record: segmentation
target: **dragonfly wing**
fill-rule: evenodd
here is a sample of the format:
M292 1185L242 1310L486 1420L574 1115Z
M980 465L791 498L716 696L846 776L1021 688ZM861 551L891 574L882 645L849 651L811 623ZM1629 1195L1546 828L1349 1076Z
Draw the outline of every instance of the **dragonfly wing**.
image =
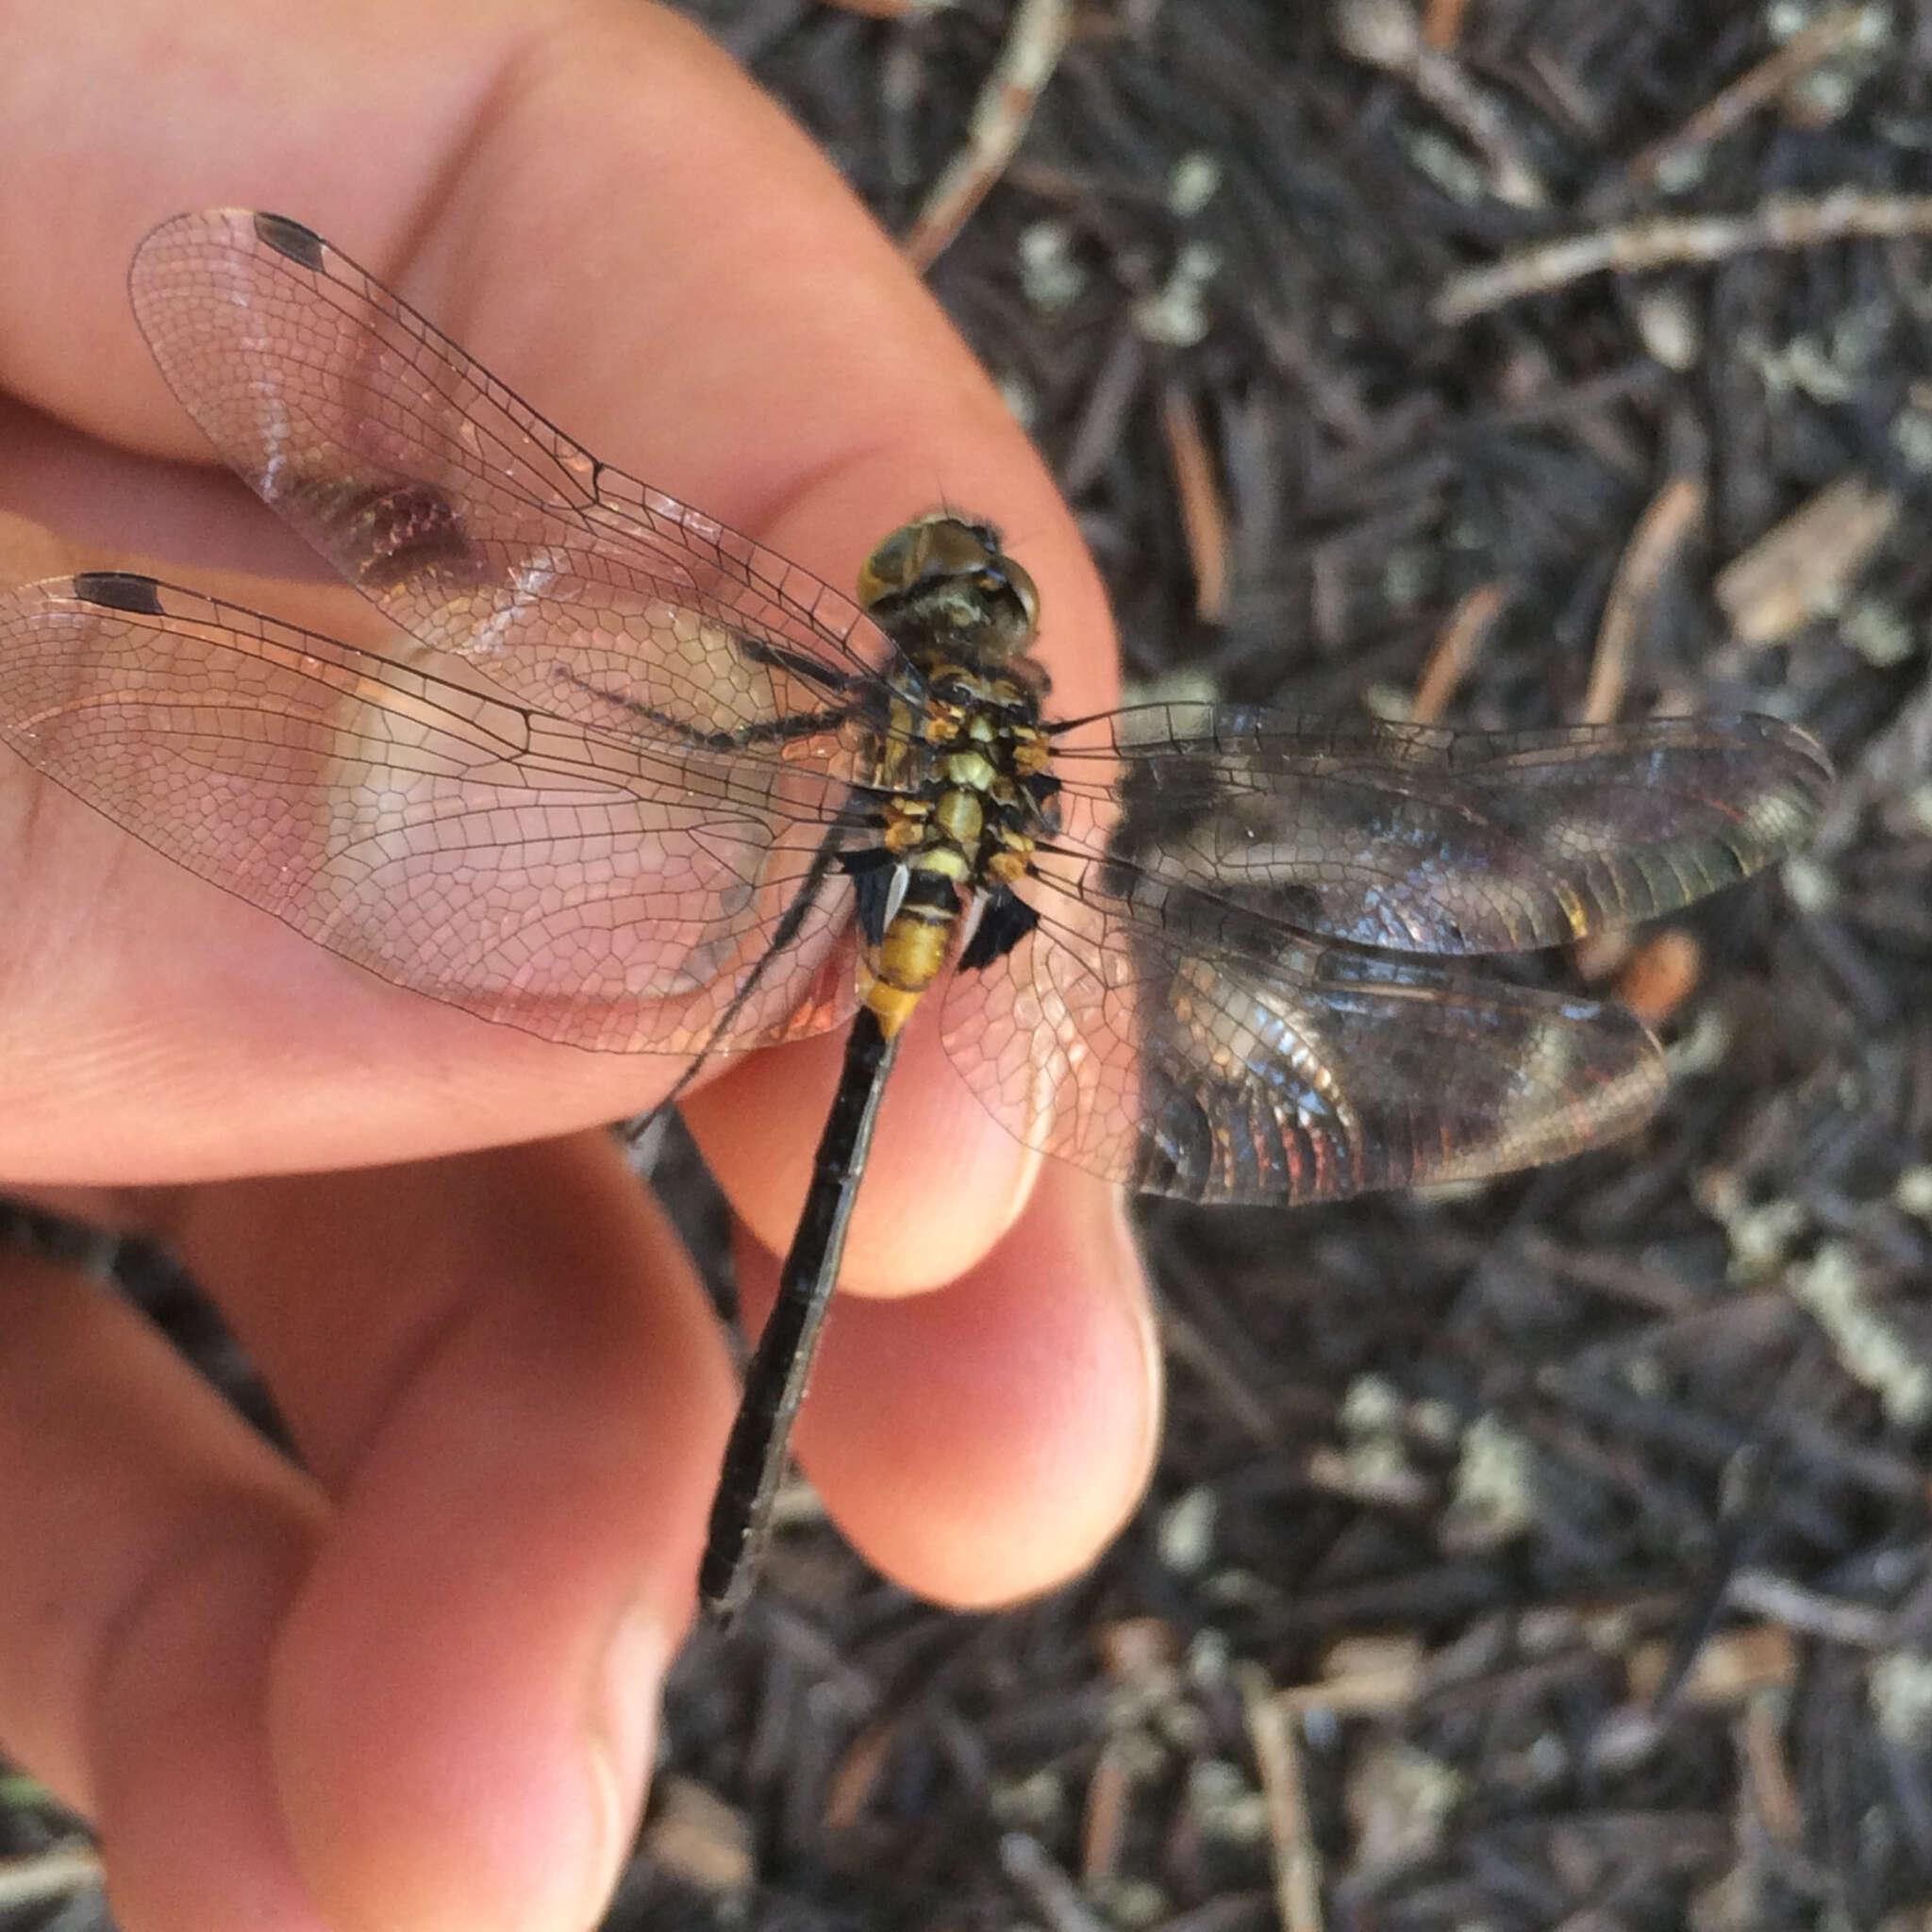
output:
M1028 1144L1136 1190L1211 1203L1299 1203L1341 1198L1367 1191L1499 1174L1565 1157L1639 1126L1664 1092L1663 1060L1647 1030L1625 1010L1503 983L1461 984L1433 962L1372 956L1343 945L1284 944L1271 960L1187 941L1152 924L1073 924L1043 913L1040 925L992 968L956 975L943 1012L948 1047L997 1119Z
M669 718L697 733L729 732L823 708L852 676L875 667L890 648L850 600L742 535L596 460L336 248L284 217L227 209L182 215L158 226L140 245L129 276L135 314L166 379L226 463L398 625L429 648L485 663L499 685L550 709L614 727L628 715Z
M1166 704L1064 728L1055 739L1061 829L1039 845L1026 895L1040 923L1003 960L958 975L946 1007L947 1040L997 1115L1027 1142L1141 1189L1208 1201L1300 1201L1507 1171L1570 1155L1636 1126L1662 1094L1663 1064L1646 1029L1623 1009L1493 981L1474 982L1425 957L1524 951L1681 907L1796 849L1816 821L1831 782L1828 763L1809 738L1772 720L1738 716L1500 735L1303 721L1267 712Z
M780 925L822 840L838 837L844 787L776 758L664 750L508 701L479 679L447 678L143 576L97 572L0 595L0 738L32 765L169 858L383 978L491 1019L584 1048L688 1053L707 1043L736 1045L832 1024L832 1008L796 1014L848 911L835 877L739 1009L732 1003Z
M1075 889L1102 908L1268 949L1280 929L1418 955L1470 955L1528 951L1676 909L1798 848L1817 821L1832 780L1823 751L1800 730L1757 715L1670 718L1631 724L1486 734L1362 720L1339 723L1205 705L1158 705L1091 722L1056 743L1067 846L1090 858Z

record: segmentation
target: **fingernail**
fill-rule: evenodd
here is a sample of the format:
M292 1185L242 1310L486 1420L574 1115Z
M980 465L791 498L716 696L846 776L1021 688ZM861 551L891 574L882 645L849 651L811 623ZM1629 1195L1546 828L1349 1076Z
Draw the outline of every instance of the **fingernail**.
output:
M596 1855L590 1879L591 1897L582 1923L590 1925L600 1921L632 1840L656 1740L658 1700L668 1647L661 1623L641 1607L633 1606L618 1620L605 1652L596 1685L588 1737L590 1768L596 1818Z

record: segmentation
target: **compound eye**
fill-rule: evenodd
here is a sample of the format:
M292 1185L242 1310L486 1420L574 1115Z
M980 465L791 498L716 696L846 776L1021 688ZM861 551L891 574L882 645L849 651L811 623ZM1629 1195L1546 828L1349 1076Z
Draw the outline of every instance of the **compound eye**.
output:
M907 525L891 533L874 551L859 571L857 592L861 605L869 610L882 599L908 589L920 577L926 534L921 525Z
M1019 606L1024 621L1026 638L1030 640L1037 629L1040 605L1039 593L1030 574L1010 558L1003 559L1003 569L1006 584Z

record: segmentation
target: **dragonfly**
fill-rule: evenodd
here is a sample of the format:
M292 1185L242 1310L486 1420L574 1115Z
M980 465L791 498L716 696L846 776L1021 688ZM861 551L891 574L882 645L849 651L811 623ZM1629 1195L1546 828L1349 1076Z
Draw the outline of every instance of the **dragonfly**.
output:
M340 250L289 217L225 208L169 219L140 243L129 276L134 315L167 382L223 459L388 619L393 641L364 649L141 574L88 571L0 596L0 738L29 765L180 865L383 979L488 1020L591 1052L675 1056L688 1078L715 1058L850 1024L844 1062L774 1310L752 1356L714 1503L699 1595L727 1617L750 1595L895 1051L926 1003L978 1101L1021 1142L1125 1187L1206 1203L1296 1204L1507 1172L1560 1158L1634 1130L1664 1092L1658 1042L1626 1009L1472 967L1675 910L1797 850L1819 818L1832 777L1824 751L1790 724L1747 713L1498 733L1179 701L1057 719L1039 661L1040 592L991 524L947 510L915 518L877 544L849 598L754 540L592 457Z

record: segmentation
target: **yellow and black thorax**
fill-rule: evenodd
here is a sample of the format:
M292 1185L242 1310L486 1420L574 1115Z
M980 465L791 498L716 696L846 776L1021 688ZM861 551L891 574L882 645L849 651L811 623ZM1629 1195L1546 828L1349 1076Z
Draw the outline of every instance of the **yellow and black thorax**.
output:
M1058 828L1050 741L1040 716L1048 678L1026 652L1037 631L1038 597L1029 575L1004 553L992 526L941 512L901 527L876 549L859 575L859 599L901 654L891 673L889 715L876 724L871 760L875 840L841 861L857 887L862 998L888 1039L896 1034L944 966L958 925L977 897L978 922L959 958L961 968L982 967L1012 948L1036 921L1012 889L1030 870L1036 842Z

